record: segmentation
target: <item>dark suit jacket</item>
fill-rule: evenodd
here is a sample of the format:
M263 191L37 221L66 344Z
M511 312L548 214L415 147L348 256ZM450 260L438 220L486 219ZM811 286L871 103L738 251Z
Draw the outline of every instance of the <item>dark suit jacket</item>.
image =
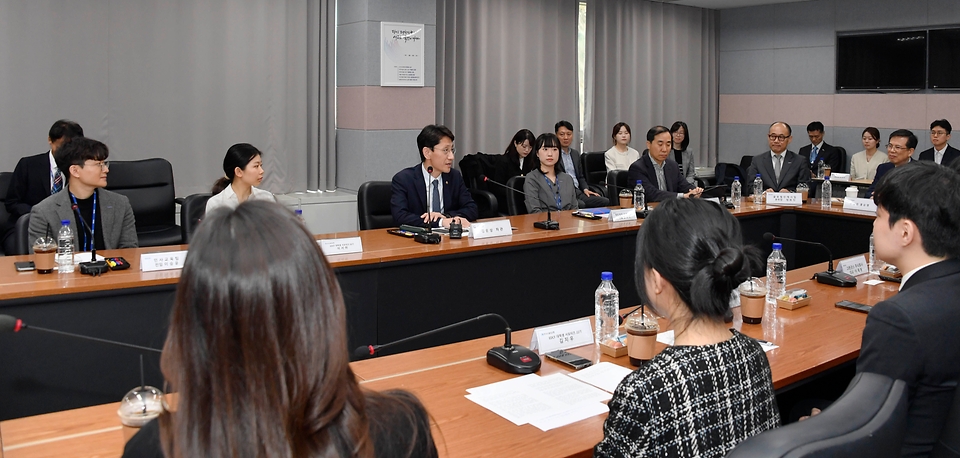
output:
M829 164L831 166L831 170L838 172L842 170L842 158L839 150L835 147L823 142L823 146L818 152L813 164L810 163L810 153L813 146L808 144L800 149L798 154L804 158L805 163L813 174L817 171L817 163L819 160L823 160L825 164Z
M98 223L96 232L101 232L104 240L104 249L133 248L138 247L138 238L135 225L135 218L127 197L101 188L97 190L99 212L98 218L102 223L102 230ZM80 251L78 226L69 193L66 187L59 192L45 199L32 208L29 227L29 240L33 241L46 234L49 226L55 238L60 226L60 222L64 220L70 220L74 238L74 251Z
M808 183L811 179L808 164L804 162L804 158L789 150L785 151L779 180L777 181L770 150L769 150L754 157L747 172L747 176L744 182L744 195L752 194L754 177L759 173L763 182L764 190L771 189L778 191L785 189L794 192L798 183Z
M50 166L48 156L49 152L26 157L20 159L12 175L6 201L6 207L11 216L11 221L15 223L20 216L30 213L32 207L51 195Z
M909 387L907 431L901 451L902 455L928 455L939 436L947 417L956 388L960 382L960 335L956 328L960 320L960 308L955 298L960 297L960 260L947 260L926 267L914 273L896 296L875 305L867 316L860 353L857 363L857 371L878 373L907 382Z
M565 170L565 172L577 178L578 188L581 192L586 189L588 189L588 184L583 170L581 165L580 152L577 150L571 147L569 154L574 166L574 170ZM558 162L562 162L562 159Z
M666 190L659 190L656 172L650 154L644 154L628 168L628 185L635 184L637 180L642 180L646 202L657 202L678 197L677 192L684 193L694 188L680 172L679 166L674 160L667 158L664 162L663 168L666 182L665 186Z
M949 166L951 162L960 156L960 150L957 149L948 144L942 160L941 165L945 166ZM934 161L934 150L932 147L920 153L919 160L924 161Z
M882 177L887 173L895 168L895 164L888 162L879 165L874 179L869 188L867 189L865 197L868 198L872 197L877 185ZM912 157L907 163L913 162ZM946 162L946 154L944 157L944 162Z
M426 212L426 188L423 178L422 165L418 164L402 170L395 175L392 180L391 211L395 224L400 225L423 226L424 222L420 216ZM440 175L443 185L443 194L444 212L447 217L459 216L473 222L478 216L478 208L466 187L459 171L452 169L449 173L444 173Z
M500 156L496 164L494 174L492 178L499 183L504 184L512 177L526 175L531 171L533 162L533 156L529 155L524 159L524 163L522 169L519 163L519 158L513 158L505 154ZM512 198L512 195L508 196L508 192L512 194L513 192L496 185L492 185L487 188L494 194L498 201L498 207L505 209L507 198Z

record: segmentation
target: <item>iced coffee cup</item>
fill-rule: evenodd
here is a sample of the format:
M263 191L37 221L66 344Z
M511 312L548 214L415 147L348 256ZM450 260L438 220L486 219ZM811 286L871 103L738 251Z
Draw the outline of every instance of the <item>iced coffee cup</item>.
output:
M633 199L632 193L628 191L622 191L619 195L619 202L621 207L632 207L633 205L632 199Z
M630 364L638 367L645 362L650 360L656 355L656 338L659 331L659 326L657 318L648 313L643 313L639 310L627 317L626 324L628 353Z
M758 278L750 278L739 286L742 321L748 324L757 324L761 323L764 312L766 291L766 288Z
M808 185L804 183L799 183L796 188L796 192L800 194L802 203L806 203L808 199L809 189Z
M34 243L32 247L34 252L34 262L36 270L40 274L48 274L53 272L55 264L55 257L57 250L57 243L52 237L39 237Z

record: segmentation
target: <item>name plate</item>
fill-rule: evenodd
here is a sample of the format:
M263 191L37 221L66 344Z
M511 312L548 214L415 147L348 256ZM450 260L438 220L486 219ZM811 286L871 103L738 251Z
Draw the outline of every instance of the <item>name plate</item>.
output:
M766 193L767 205L794 205L798 206L802 205L801 194L799 193L789 193L772 192Z
M542 355L557 350L564 350L594 343L594 337L590 319L585 317L584 319L538 328L535 329L532 337L530 346L531 350L537 351Z
M328 256L332 255L358 253L363 251L361 239L360 237L348 237L346 238L340 238L319 240L318 242L324 255Z
M187 255L188 251L184 250L182 251L161 252L151 253L147 253L141 254L140 261L140 270L143 272L149 272L167 270L182 269Z
M470 227L470 231L469 236L474 239L480 239L503 236L512 236L512 228L509 220L505 219L492 221L472 223Z
M868 267L866 259L864 256L860 256L852 258L846 259L838 261L837 270L853 276L863 275L868 273Z
M634 208L629 208L625 209L611 209L609 216L610 222L633 221L637 220L636 212Z
M877 210L877 207L873 200L869 198L844 198L843 207L844 210L854 210L870 212L876 214Z

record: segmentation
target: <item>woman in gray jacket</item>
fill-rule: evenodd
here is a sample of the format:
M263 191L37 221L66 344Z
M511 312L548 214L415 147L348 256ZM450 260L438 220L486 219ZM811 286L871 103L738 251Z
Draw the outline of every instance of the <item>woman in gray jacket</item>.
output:
M528 212L532 213L561 210L573 210L578 209L577 191L572 177L564 171L563 165L560 161L560 143L558 137L552 133L543 133L536 139L533 158L532 169L526 176L524 183L525 203Z

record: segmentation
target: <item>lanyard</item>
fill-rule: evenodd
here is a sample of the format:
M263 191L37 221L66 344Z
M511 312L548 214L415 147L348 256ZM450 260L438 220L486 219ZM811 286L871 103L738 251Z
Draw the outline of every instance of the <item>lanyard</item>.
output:
M558 211L562 209L560 192L559 174L557 177L556 189L554 189L553 183L550 182L549 177L548 179L545 173L544 176L546 182L550 188L554 193Z
M84 251L91 251L93 250L96 220L97 204L97 192L93 192L93 199L92 220L90 228L88 228L86 222L81 214L78 203L71 191L70 196L73 203L76 207L76 211L78 218L78 224L85 228L89 229L89 233L84 230L84 245L83 247Z

